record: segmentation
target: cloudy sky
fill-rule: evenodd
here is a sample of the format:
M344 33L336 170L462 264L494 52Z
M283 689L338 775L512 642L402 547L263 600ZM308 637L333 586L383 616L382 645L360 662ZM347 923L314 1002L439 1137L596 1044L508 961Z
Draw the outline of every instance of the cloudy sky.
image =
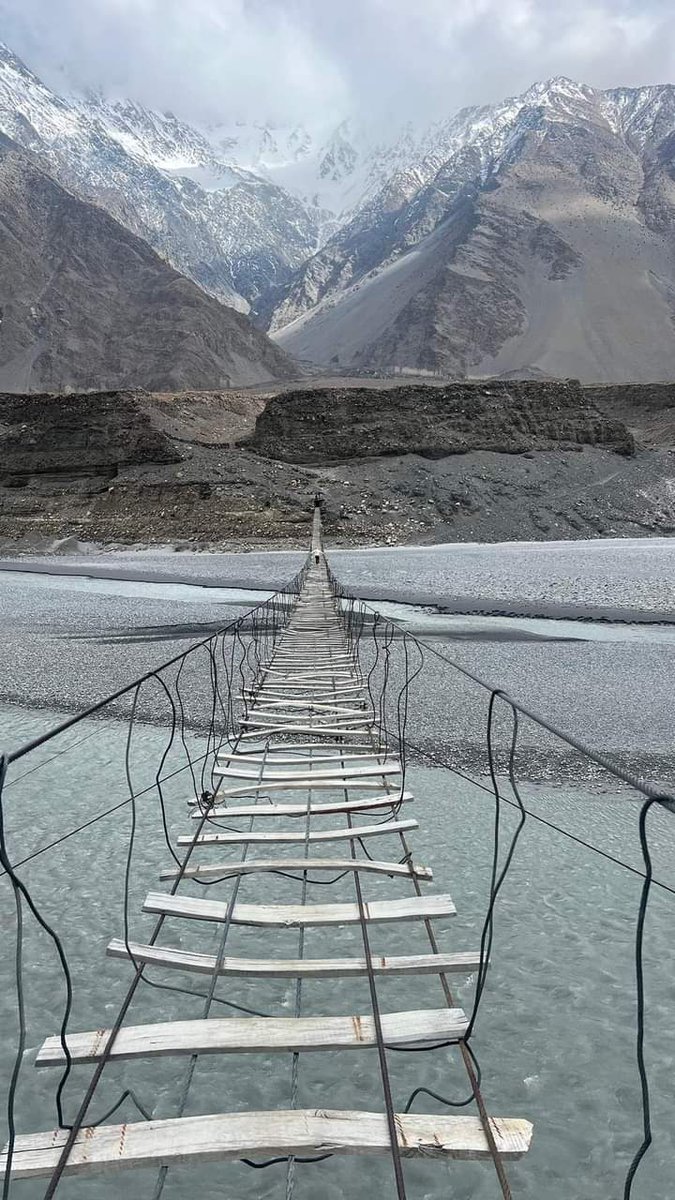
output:
M194 120L303 121L313 127L329 127L354 112L385 129L411 117L418 121L447 115L463 105L491 101L523 90L533 81L561 73L597 86L675 81L675 10L672 0L0 0L0 37L54 85L68 78L75 87L100 87L107 93L130 96Z

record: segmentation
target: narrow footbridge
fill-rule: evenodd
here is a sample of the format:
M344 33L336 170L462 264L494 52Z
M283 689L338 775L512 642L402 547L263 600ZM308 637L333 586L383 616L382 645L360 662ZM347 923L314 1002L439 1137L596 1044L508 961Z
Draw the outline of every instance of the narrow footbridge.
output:
M456 914L451 896L433 886L431 867L416 860L410 839L418 826L399 745L389 745L386 723L356 653L353 630L324 557L317 509L310 557L285 618L248 679L241 671L238 720L216 752L211 787L188 797L186 832L178 837L179 856L160 873L169 890L149 890L142 908L158 920L147 943L115 935L107 954L127 962L138 980L147 967L208 977L207 1000L197 1019L129 1024L127 1002L111 1027L50 1035L37 1052L36 1067L73 1072L87 1064L95 1068L75 1122L42 1132L17 1134L4 1152L5 1180L46 1180L49 1198L65 1176L156 1168L158 1197L168 1172L177 1165L239 1160L255 1165L281 1164L280 1194L292 1195L297 1164L350 1155L390 1156L392 1196L406 1197L405 1163L410 1159L483 1159L496 1172L495 1187L504 1196L511 1195L505 1164L527 1152L533 1130L528 1120L488 1113L466 1036L470 1019L454 998L453 987L482 969L480 949L442 949L435 924ZM160 1056L186 1059L187 1068L178 1117L117 1123L88 1124L89 1106L106 1067L118 1061L151 1060ZM258 1092L263 1092L270 1054L289 1057L289 1107L184 1115L202 1056L250 1055L250 1075L260 1072ZM395 1110L390 1052L449 1048L463 1067L473 1113L450 1115ZM382 1103L373 1111L334 1109L328 1077L322 1106L309 1109L297 1106L302 1055L339 1051L340 1078L347 1083L356 1055L369 1050L375 1053ZM214 1016L216 985L227 978L247 981L249 1004L266 980L292 980L292 1015ZM370 1000L365 1011L346 1008L324 988L325 1011L303 1016L304 990L314 980L361 981ZM378 991L386 977L408 978L419 998L416 1007L391 1012ZM256 887L273 877L298 880L299 903L256 902ZM399 953L377 951L378 927L404 923ZM350 900L309 902L317 884L324 898L335 878L350 882ZM212 922L219 928L216 953L203 953L190 933ZM326 927L325 953L319 958L307 954L307 933L315 927ZM292 958L275 954L280 931L297 930L297 950ZM180 949L163 941L164 922L174 918L184 923ZM341 953L336 933L351 925L358 935L356 953ZM373 838L390 848L387 857L373 858L368 848ZM246 936L255 938L255 955L245 953ZM229 948L236 930L240 949L234 955ZM373 880L379 884L377 898L367 898ZM247 903L238 897L246 880ZM146 1194L138 1181L133 1195Z

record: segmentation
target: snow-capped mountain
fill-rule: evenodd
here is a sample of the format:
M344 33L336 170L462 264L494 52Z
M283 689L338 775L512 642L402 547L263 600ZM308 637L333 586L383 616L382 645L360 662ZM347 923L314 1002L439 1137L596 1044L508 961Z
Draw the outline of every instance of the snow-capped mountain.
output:
M587 380L671 378L675 370L675 90L672 85L601 91L560 78L535 85L521 96L484 108L467 109L429 129L417 140L408 166L395 170L376 194L371 194L278 295L259 305L281 345L297 356L344 367L441 369L449 373L484 375L514 372L577 375Z
M0 131L40 157L58 181L83 198L100 204L125 226L142 237L177 269L227 304L245 311L261 289L280 285L317 248L322 217L284 189L226 160L204 134L169 114L157 114L131 102L113 102L96 95L63 97L51 92L9 49L0 46Z
M671 85L598 90L562 77L535 84L520 96L442 117L422 129L409 123L386 140L356 121L342 121L328 137L306 125L288 128L229 120L198 128L170 113L156 113L133 102L99 95L57 96L8 50L0 48L0 130L35 154L62 186L100 205L213 296L256 316L291 353L322 363L382 369L398 366L477 374L517 371L580 375L587 379L658 378L674 374L675 250L675 89Z
M0 390L22 392L52 390L139 387L162 391L186 388L218 388L264 382L293 375L294 365L246 317L222 305L172 269L144 241L126 230L100 207L78 199L41 168L37 158L0 133Z

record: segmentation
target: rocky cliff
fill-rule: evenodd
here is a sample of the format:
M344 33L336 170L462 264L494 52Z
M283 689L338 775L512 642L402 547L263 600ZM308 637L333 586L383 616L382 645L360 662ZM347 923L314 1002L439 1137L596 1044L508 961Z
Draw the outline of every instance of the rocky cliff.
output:
M407 454L436 459L478 450L517 454L535 450L568 449L584 445L599 446L630 455L635 447L626 426L603 415L577 382L543 383L523 381L485 385L456 383L445 387L400 387L388 389L319 389L290 392L270 400L258 419L253 436L244 445L267 457L283 461L312 464Z

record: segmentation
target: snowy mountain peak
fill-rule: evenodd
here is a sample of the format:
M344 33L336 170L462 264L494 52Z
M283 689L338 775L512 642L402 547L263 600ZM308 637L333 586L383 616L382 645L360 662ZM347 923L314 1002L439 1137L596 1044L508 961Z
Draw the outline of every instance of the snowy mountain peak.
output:
M319 165L319 175L322 180L328 179L337 183L352 175L359 161L359 153L353 144L350 122L346 120L337 127L329 141L321 150Z
M0 41L0 64L8 67L12 70L22 75L26 78L38 82L37 77L33 74L22 60L4 43Z
M593 94L593 89L561 75L545 81L535 82L522 96L522 104L533 103L555 105L561 102L577 101L586 102Z

